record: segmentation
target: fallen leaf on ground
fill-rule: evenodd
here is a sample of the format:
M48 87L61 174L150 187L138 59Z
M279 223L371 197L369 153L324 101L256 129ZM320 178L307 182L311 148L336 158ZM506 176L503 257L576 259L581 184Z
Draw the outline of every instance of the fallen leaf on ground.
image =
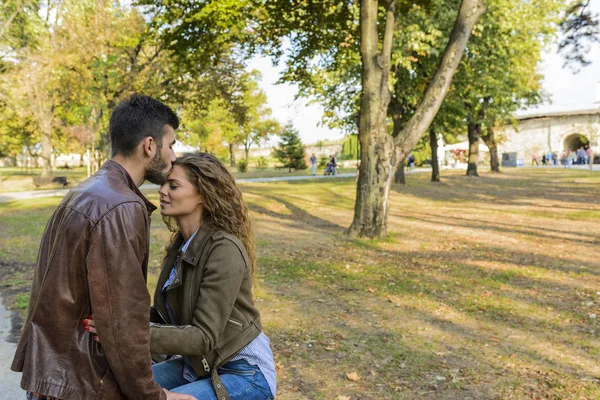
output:
M358 382L360 379L359 375L355 372L349 372L351 373L346 373L346 378L351 381Z

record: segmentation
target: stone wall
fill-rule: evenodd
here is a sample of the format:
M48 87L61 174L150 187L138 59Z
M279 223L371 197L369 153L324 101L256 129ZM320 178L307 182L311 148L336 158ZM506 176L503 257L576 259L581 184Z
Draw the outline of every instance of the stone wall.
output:
M499 153L508 152L518 152L518 158L523 158L529 163L534 153L539 157L546 152L555 152L560 153L569 149L565 149L565 140L573 135L584 135L590 142L591 147L595 154L600 154L600 113L595 114L558 115L525 119L520 120L516 131L511 125L497 131L500 136Z

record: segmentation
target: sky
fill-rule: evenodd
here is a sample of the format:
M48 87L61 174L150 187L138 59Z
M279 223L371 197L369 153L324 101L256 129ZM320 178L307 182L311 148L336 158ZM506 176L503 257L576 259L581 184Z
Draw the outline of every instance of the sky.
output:
M564 60L561 55L557 54L555 45L545 51L540 69L544 77L544 89L550 96L552 104L545 104L534 109L526 110L519 114L524 114L551 111L568 110L593 107L595 102L600 99L600 74L600 44L593 45L589 57L593 63L583 68L577 74L568 68L563 68ZM323 108L316 104L307 105L308 101L304 99L294 100L297 91L296 87L286 84L276 85L282 67L274 67L269 59L258 57L250 61L249 68L259 70L262 74L261 86L266 93L270 107L273 111L273 116L283 123L291 121L300 134L302 141L306 144L315 143L320 140L341 138L344 134L338 130L332 130L320 125ZM600 13L600 0L595 0L589 4L595 12Z

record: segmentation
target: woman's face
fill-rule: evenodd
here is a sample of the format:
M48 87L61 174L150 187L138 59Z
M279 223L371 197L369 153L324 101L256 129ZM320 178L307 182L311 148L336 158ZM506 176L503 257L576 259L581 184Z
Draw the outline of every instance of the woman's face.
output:
M197 193L195 186L189 180L183 167L179 165L175 165L170 173L167 177L166 183L159 189L160 201L160 211L163 216L180 217L200 212L202 209L201 205L202 199L201 195Z

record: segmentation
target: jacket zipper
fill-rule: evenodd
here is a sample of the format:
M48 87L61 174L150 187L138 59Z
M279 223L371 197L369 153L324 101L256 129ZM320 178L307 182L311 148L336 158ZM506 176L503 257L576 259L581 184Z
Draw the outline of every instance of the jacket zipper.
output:
M191 280L192 284L190 285L188 303L189 303L190 317L190 322L193 321L193 315L194 308L192 304L192 297L196 271L198 267L196 265L192 271L192 275ZM205 360L206 359L202 360L205 361Z
M233 318L229 318L228 321L230 323L241 328L243 328L243 324L237 321L232 319Z

